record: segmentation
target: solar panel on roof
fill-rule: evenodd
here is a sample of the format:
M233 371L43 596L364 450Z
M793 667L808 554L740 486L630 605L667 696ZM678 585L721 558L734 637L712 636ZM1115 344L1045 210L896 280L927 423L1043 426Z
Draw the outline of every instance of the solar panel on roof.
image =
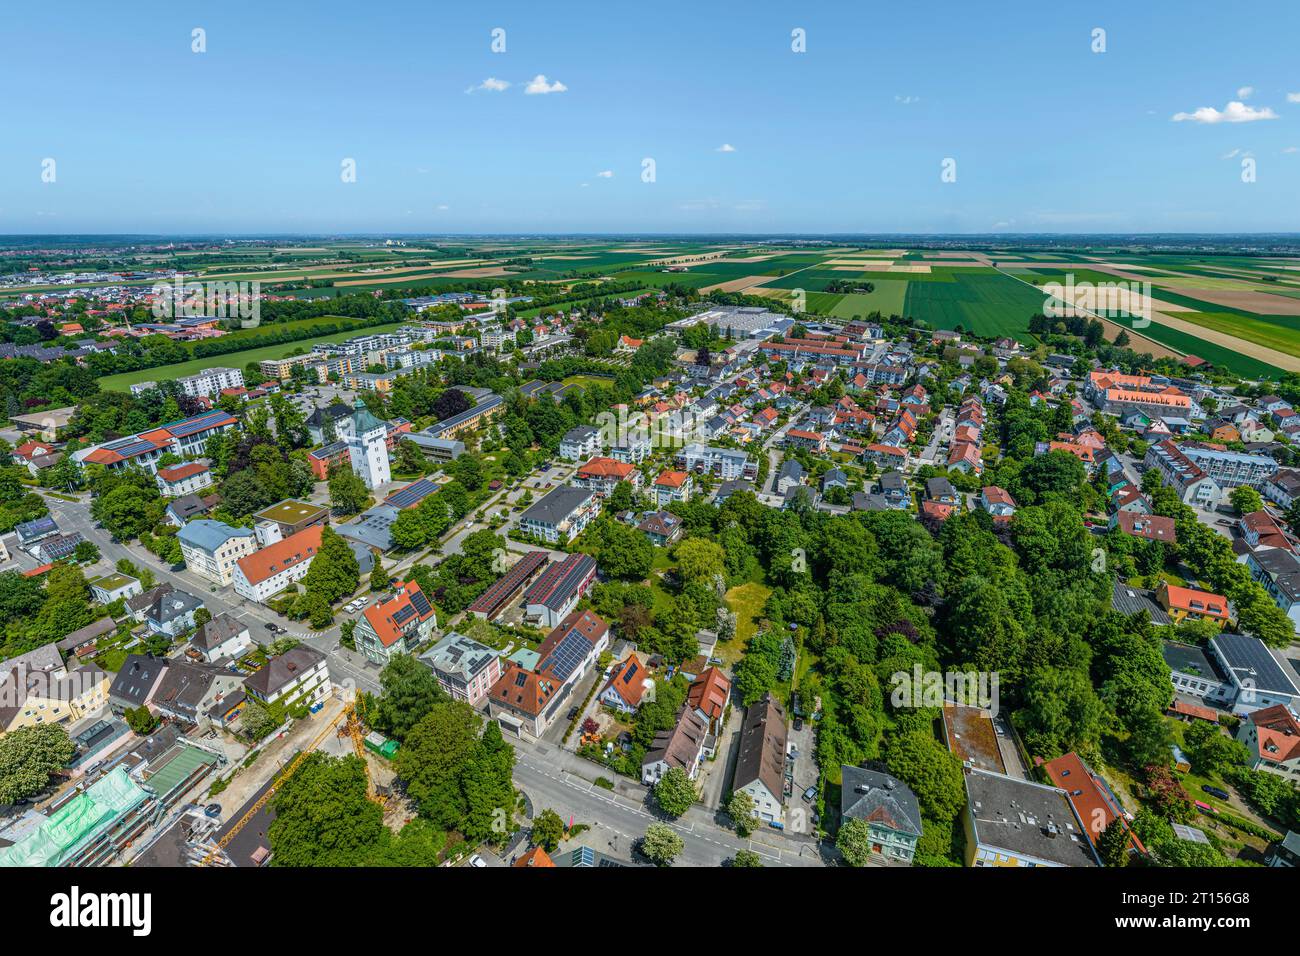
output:
M633 661L625 670L624 679L623 677L624 683L630 683L639 668L637 662Z
M427 598L422 591L416 591L410 595L410 600L415 609L422 617L432 611L431 605Z
M572 630L562 639L539 667L539 671L550 671L559 681L565 681L573 673L590 650L592 646L578 630Z
M414 608L409 605L406 605L396 611L393 616L394 623L400 626L412 617L416 613Z

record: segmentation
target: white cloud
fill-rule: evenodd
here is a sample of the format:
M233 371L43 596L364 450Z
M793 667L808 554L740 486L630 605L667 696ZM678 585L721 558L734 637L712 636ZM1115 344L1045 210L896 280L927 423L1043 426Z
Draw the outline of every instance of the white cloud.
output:
M1296 103L1300 103L1300 92L1289 92L1286 97L1288 102Z
M1283 149L1282 152L1285 154L1291 154L1295 153L1300 152L1300 147L1290 146Z
M898 103L905 105L910 105L920 101L920 97L913 95L895 95L894 100Z
M1191 113L1181 112L1174 114L1172 121L1191 121L1203 124L1238 123L1275 119L1279 117L1271 108L1265 107L1258 109L1249 106L1239 101L1232 101L1227 104L1223 111L1208 107L1201 107Z
M743 199L736 203L733 207L735 211L745 212L758 211L762 211L766 209L766 200L760 199Z
M532 95L540 95L565 92L568 88L561 81L549 82L544 74L538 74L530 81L525 89L525 94Z
M445 204L440 204L435 207L439 211L446 211L449 209L449 205Z
M466 93L483 92L501 92L507 89L511 86L510 82L493 77L489 77L481 83L466 90Z
M1240 156L1244 158L1249 158L1253 157L1253 152L1249 150L1244 150L1240 148L1234 148L1222 157L1224 159L1231 159Z
M724 143L715 149L715 151L723 153L731 153L736 151L735 147L729 143Z
M1237 96L1239 100L1246 100L1255 93L1255 87L1247 85L1239 88L1237 92Z
M603 170L596 174L598 178L610 179L613 178L614 174L612 170Z
M709 198L703 199L690 199L682 201L678 204L678 208L684 211L699 211L716 209L721 205L717 199Z

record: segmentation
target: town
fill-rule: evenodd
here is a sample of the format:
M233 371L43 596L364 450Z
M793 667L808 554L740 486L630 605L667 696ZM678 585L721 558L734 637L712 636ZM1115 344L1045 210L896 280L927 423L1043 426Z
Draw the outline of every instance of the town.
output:
M1100 321L1025 316L1025 334L987 336L885 311L843 316L801 312L796 302L686 284L676 258L662 255L665 282L504 286L499 275L462 277L454 290L415 282L321 299L284 289L257 297L259 326L218 314L158 322L150 284L122 296L119 270L57 295L22 284L2 302L7 423L0 433L0 657L0 865L34 867L446 866L451 867L1292 867L1300 856L1300 379L1250 379L1210 362L1141 353ZM831 249L843 262L875 252Z

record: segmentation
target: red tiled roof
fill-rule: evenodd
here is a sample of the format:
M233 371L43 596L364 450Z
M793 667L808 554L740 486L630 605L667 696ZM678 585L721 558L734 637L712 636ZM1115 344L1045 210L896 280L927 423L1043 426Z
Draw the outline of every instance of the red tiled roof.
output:
M177 482L201 474L209 470L207 466L196 462L191 462L160 469L158 473L166 482Z
M648 672L644 664L633 652L630 656L614 665L609 680L601 690L601 695L611 688L632 708L638 707L647 689L653 682L648 679Z
M435 613L427 600L421 603L426 609L424 613L420 613L412 599L416 595L423 595L417 582L411 581L400 585L395 594L384 598L364 610L364 617L379 639L382 645L389 648L405 635L404 625L411 620L426 621ZM395 619L406 608L410 608L410 613L400 625Z
M720 719L730 697L731 683L721 670L715 667L707 667L690 686L688 691L687 702L690 707L699 710L711 719Z
M661 487L675 488L680 487L686 482L689 476L686 472L680 471L664 471L656 478L655 485Z
M236 564L249 583L255 585L288 568L312 559L321 546L322 525L315 525L240 559Z
M594 457L578 469L577 476L582 479L591 478L613 478L619 480L626 480L635 470L635 464L617 461L607 457Z

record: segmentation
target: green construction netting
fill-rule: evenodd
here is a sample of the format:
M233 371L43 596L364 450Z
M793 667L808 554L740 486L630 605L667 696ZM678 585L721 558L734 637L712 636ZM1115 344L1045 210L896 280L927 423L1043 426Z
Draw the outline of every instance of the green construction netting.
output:
M113 823L146 800L150 795L130 779L125 769L119 767L49 816L46 822L18 843L0 850L0 866L23 866L28 867L59 866L90 840L107 830Z

